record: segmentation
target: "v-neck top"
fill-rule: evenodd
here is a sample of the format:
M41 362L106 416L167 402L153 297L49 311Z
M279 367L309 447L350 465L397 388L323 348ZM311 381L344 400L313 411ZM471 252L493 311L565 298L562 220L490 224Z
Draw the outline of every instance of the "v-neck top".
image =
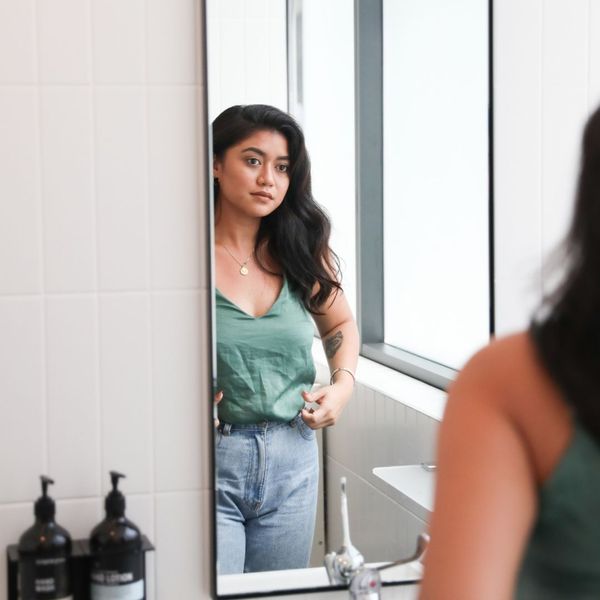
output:
M567 598L571 600L590 600L600 598L600 521L597 516L600 505L600 445L576 419L572 440L550 477L539 490L538 515L527 544L517 583L515 598L522 600L557 600Z
M289 288L285 277L283 286L277 299L268 312L260 317L255 317L247 313L216 289L217 389L223 391L223 399L218 406L219 419L226 423L248 424L266 421L291 421L305 405L300 392L310 390L314 382L316 373L312 356L312 344L314 333L313 321L300 300Z

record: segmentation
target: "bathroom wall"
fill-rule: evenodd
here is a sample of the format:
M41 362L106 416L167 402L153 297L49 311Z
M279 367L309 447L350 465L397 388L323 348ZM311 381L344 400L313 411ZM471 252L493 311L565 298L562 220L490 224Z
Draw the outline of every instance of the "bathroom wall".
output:
M583 122L600 101L600 4L594 0L497 0L495 5L495 279L497 333L503 333L525 326L531 310L539 301L543 291L551 287L552 275L543 262L565 233L571 214Z
M34 521L32 502L40 493L39 475L46 472L57 480L50 493L57 499L57 519L77 538L86 536L103 515L103 498L108 489L108 469L118 469L128 475L121 485L127 496L127 512L157 546L149 561L149 599L197 598L208 595L210 558L206 536L210 530L208 444L206 347L208 278L205 244L204 153L204 121L197 116L204 91L200 70L199 2L191 0L1 0L0 5L0 552ZM0 561L0 599L6 599L5 558Z
M123 486L129 498L129 512L158 546L150 574L150 598L201 598L209 596L208 438L209 414L201 406L207 376L203 367L207 294L202 215L206 198L196 190L204 158L199 152L196 98L203 93L196 50L200 38L196 24L198 2L188 0L0 0L0 474L0 550L15 540L32 519L31 501L38 495L37 475L47 472L55 477L59 519L76 537L85 535L101 515L108 468L120 468L129 475ZM503 0L495 2L496 304L498 331L521 327L547 276L541 269L542 256L564 230L569 210L581 125L588 110L600 99L600 40L590 34L600 30L600 8L594 0ZM414 598L414 591L386 587L386 598ZM5 600L5 565L0 561L0 600ZM373 394L371 406L388 406L386 400Z

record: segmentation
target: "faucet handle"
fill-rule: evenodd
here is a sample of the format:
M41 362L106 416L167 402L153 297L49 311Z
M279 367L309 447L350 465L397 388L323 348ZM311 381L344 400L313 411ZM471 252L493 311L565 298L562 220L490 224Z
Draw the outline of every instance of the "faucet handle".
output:
M417 547L414 554L408 558L402 559L377 567L375 568L379 571L417 561L422 562L426 552L431 537L425 533L420 533L417 539Z

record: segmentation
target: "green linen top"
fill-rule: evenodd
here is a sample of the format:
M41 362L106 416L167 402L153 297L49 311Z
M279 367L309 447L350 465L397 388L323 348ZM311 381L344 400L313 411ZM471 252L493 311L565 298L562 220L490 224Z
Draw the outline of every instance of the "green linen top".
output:
M217 389L223 391L223 399L218 406L219 419L224 423L248 424L270 421L291 421L305 405L300 392L310 390L314 382L316 373L312 356L312 344L314 333L313 321L301 302L289 288L285 277L277 300L266 314L256 318L247 314L216 289L217 385Z
M572 441L550 477L542 487L539 493L538 516L531 533L518 578L515 597L519 600L591 600L600 598L600 520L598 516L600 508L600 444L576 421Z

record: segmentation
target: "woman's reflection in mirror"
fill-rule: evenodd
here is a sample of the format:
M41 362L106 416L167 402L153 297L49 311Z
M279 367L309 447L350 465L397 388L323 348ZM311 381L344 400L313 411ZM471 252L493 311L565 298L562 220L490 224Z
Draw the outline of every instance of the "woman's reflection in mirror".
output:
M329 246L330 222L312 195L310 165L302 130L291 116L269 105L230 106L212 124L215 213L215 261L216 287L218 428L216 448L218 571L223 574L308 567L316 513L319 464L315 430L334 424L351 396L358 353L358 331L340 283L339 261ZM319 330L332 374L331 384L311 392L316 374L312 356L314 322Z
M581 163L574 216L565 247L567 267L563 281L534 318L529 330L496 341L472 357L452 387L440 434L438 482L421 600L448 598L497 600L512 598L535 600L600 598L600 449L600 108L590 118L584 131Z

